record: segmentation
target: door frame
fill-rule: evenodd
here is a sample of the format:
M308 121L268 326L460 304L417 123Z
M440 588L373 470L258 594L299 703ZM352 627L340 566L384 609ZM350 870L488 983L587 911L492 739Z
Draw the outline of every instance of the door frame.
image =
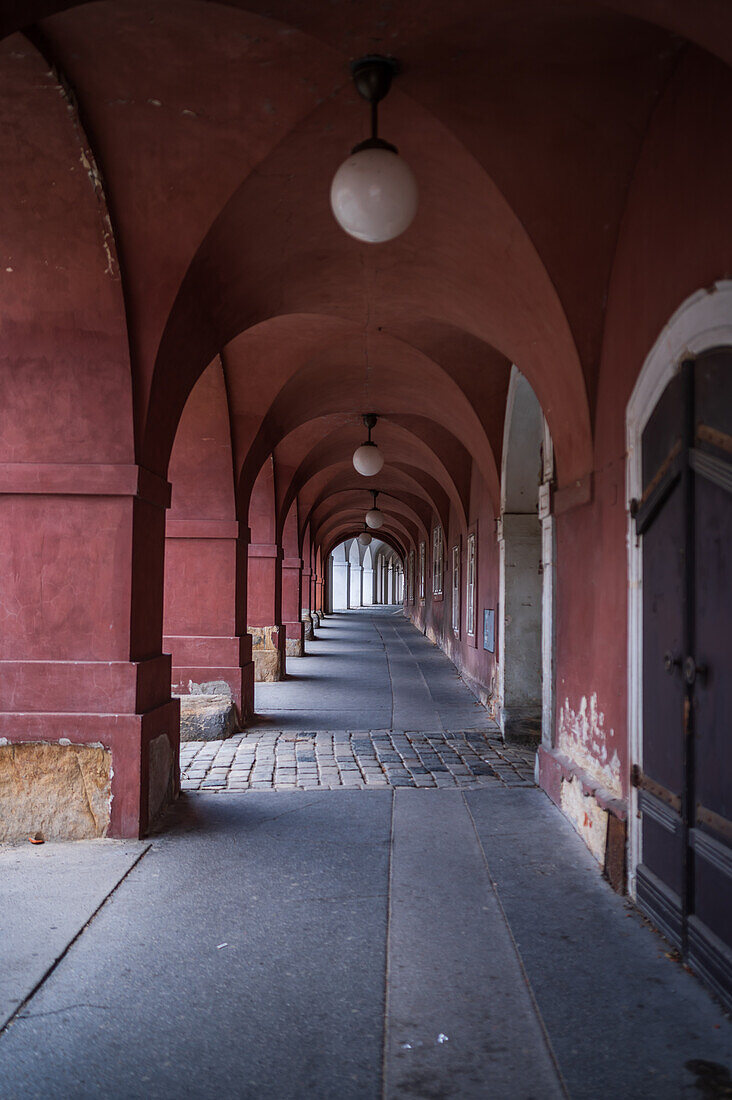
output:
M642 825L638 810L638 791L629 782L633 765L643 768L642 690L643 612L642 540L636 534L631 512L631 502L642 497L642 462L641 439L644 428L665 389L685 359L722 345L732 346L732 280L721 280L709 288L701 289L686 299L664 327L647 357L635 385L626 409L626 505L628 561L628 631L627 710L629 751L627 783L629 794L628 861L628 890L632 897L636 897L636 868L642 860Z

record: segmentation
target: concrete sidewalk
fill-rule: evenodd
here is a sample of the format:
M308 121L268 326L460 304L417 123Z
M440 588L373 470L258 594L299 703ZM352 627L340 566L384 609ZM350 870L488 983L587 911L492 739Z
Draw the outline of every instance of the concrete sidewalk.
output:
M700 1074L723 1074L732 1057L729 1023L696 979L668 957L665 943L608 887L581 841L539 790L504 789L283 792L186 795L171 820L0 1036L0 1098L130 1098L197 1097L294 1098L496 1098L699 1097ZM53 858L68 846L47 846L43 867L53 887ZM34 925L42 952L46 927ZM56 912L74 899L70 888Z

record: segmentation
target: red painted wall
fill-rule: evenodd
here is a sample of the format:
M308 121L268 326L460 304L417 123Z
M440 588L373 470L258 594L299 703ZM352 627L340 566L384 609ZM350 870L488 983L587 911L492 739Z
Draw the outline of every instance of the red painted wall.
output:
M624 795L628 788L627 707L627 567L625 485L625 412L632 389L648 354L666 322L690 294L732 274L732 146L729 140L729 120L732 115L732 79L729 69L700 50L688 48L655 113L636 170L620 232L608 300L595 421L595 464L593 501L557 518L557 719L560 726L564 701L576 712L582 701L596 695L610 754L617 751Z

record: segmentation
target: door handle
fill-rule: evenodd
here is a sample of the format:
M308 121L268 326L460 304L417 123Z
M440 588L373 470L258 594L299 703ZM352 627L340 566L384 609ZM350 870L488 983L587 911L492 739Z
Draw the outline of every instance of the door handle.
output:
M674 655L671 651L667 651L663 657L665 671L672 676L676 668L681 668L682 664L681 657Z
M695 660L692 656L688 656L685 660L683 665L684 677L687 685L692 686L698 678L705 682L708 674L708 667L705 665L697 665Z

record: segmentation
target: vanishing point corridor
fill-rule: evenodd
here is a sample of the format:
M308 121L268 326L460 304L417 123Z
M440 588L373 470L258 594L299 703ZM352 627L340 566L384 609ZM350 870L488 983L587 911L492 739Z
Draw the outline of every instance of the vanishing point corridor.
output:
M202 1097L296 1100L303 1098L494 1098L498 1100L713 1097L730 1095L730 1028L718 1004L631 906L611 890L582 840L531 778L530 752L505 747L446 657L390 607L328 616L287 681L257 685L258 722L227 742L184 745L184 794L147 841L99 841L5 848L0 857L0 1096L1 1100Z

